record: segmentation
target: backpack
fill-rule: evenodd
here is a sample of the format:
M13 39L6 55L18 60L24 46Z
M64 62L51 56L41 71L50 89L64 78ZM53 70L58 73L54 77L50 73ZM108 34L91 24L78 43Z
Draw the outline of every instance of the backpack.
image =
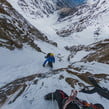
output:
M55 56L54 55L53 53L49 53L44 57L47 58L51 56Z

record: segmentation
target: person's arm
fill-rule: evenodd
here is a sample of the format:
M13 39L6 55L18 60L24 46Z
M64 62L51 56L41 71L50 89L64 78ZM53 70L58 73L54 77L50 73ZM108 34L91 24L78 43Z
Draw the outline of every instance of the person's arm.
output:
M107 99L109 99L109 91L106 89L101 88L97 88L97 93L103 97Z
M48 59L48 58L44 61L43 66L45 66L46 62L47 64Z
M94 88L90 90L86 90L85 88L80 91L81 92L91 94L97 92L97 90L98 89Z

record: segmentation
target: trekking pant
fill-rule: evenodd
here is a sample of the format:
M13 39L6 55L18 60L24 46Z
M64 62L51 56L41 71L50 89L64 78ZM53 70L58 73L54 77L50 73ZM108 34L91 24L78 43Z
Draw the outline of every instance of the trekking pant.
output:
M62 100L63 102L63 98L60 92L62 90L56 90L56 91L52 93L47 93L49 94L45 95L45 99L48 100L56 100L58 104L59 108L60 109L62 109L63 105ZM68 97L67 94L66 94L62 91L65 97Z
M52 62L48 62L48 66L52 68L53 68L53 63Z

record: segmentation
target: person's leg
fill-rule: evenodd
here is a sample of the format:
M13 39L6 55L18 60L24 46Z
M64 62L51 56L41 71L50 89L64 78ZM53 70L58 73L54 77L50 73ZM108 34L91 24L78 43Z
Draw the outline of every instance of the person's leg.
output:
M61 101L62 97L59 91L59 90L54 91L56 92L49 93L43 97L47 100L52 100Z
M48 62L48 66L52 68L53 68L53 66L52 62Z
M52 61L50 67L53 68L53 64Z
M45 100L56 100L58 104L59 107L59 109L62 109L63 106L63 103L62 102L64 98L63 98L63 95L62 94L63 93L65 95L65 97L67 97L67 94L64 93L63 91L60 90L57 90L54 92L53 93L49 93L47 95L46 94L44 98L45 98ZM61 93L61 92L63 92Z
M44 96L45 100L55 100L55 92L51 93L48 93L48 94Z

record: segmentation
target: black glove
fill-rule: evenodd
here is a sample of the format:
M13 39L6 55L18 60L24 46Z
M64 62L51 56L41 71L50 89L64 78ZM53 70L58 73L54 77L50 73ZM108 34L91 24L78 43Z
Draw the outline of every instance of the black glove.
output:
M45 67L44 63L43 66L44 67Z

